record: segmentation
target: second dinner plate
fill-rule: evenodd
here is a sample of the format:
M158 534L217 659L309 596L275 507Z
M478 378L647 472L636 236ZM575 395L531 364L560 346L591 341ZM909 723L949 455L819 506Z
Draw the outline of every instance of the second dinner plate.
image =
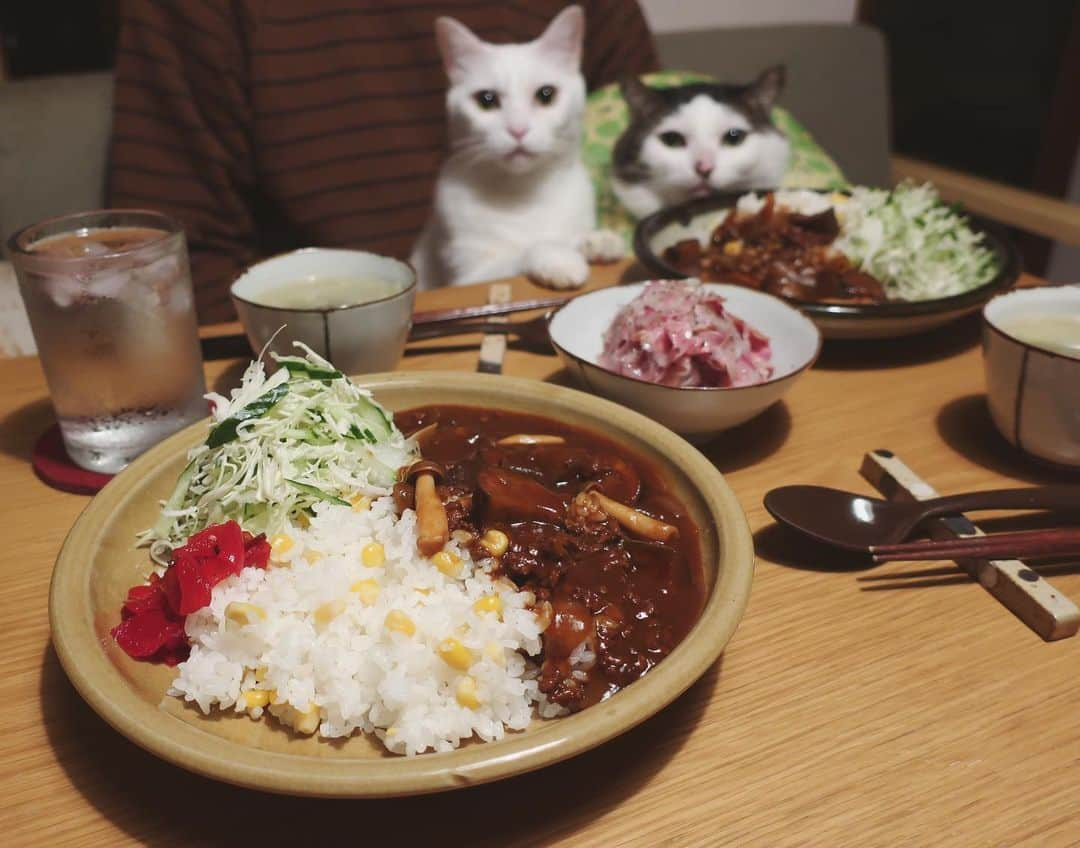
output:
M831 339L871 339L904 337L932 330L979 310L992 296L1012 288L1021 272L1020 256L1002 226L969 213L968 224L975 232L983 233L984 242L997 256L1001 268L993 279L978 287L956 295L932 300L870 304L823 303L782 298L800 309L817 324L825 337ZM634 237L634 248L639 260L652 274L669 279L680 279L688 276L663 259L663 250L679 241L692 237L704 242L740 197L743 193L714 195L656 212L638 222Z

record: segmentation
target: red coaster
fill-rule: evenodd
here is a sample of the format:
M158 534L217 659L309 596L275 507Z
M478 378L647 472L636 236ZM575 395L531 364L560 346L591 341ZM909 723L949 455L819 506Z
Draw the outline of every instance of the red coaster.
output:
M54 424L44 432L35 444L32 455L32 465L39 479L54 488L71 493L92 495L98 492L112 479L113 475L90 471L77 466L69 457L64 446L58 425Z

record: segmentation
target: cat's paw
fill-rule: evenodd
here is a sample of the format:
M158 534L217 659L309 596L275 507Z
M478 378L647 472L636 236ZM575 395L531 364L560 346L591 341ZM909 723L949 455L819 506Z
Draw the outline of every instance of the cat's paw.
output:
M626 245L622 235L610 229L598 229L590 232L581 240L579 247L586 260L591 263L611 263L623 259L626 254Z
M572 247L562 244L545 242L536 244L527 250L523 259L524 273L537 283L558 289L578 288L586 282L589 273L588 264L581 252Z

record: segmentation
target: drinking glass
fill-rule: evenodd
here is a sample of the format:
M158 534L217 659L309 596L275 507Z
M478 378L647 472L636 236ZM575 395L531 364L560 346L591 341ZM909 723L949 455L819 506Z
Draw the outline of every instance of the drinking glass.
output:
M8 245L64 441L71 459L84 469L115 474L156 442L207 414L204 379L185 238L178 224L162 214L141 210L103 210L63 216L28 226L10 238Z

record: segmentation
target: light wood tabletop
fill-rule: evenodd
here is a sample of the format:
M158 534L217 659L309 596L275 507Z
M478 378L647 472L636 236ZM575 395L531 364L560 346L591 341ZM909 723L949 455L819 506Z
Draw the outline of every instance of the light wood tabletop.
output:
M1080 845L1080 639L1044 642L951 563L893 564L870 570L842 570L842 557L780 533L761 506L766 490L787 483L812 483L872 493L857 471L865 451L889 447L941 493L1062 479L1019 458L994 431L985 410L977 318L919 338L869 343L827 343L820 361L780 404L704 449L738 494L755 535L759 560L748 611L722 659L671 706L626 735L571 761L511 780L441 795L389 801L337 802L272 796L213 782L161 762L122 738L85 705L68 682L49 643L47 600L51 567L65 535L88 498L53 491L35 478L28 463L33 444L52 419L42 371L34 358L0 360L0 490L4 491L0 594L0 695L0 843L7 845L314 845L342 841L397 846L739 846ZM475 369L479 339L470 337L410 345L403 369ZM555 356L521 350L511 341L505 374L562 380ZM486 286L421 293L420 309L484 303ZM1080 565L1072 562L1041 570L1066 595L1080 600ZM236 383L242 363L228 359L207 362L208 382L220 391ZM593 285L609 284L625 272L619 266L595 269ZM513 282L514 299L545 294L519 279Z

